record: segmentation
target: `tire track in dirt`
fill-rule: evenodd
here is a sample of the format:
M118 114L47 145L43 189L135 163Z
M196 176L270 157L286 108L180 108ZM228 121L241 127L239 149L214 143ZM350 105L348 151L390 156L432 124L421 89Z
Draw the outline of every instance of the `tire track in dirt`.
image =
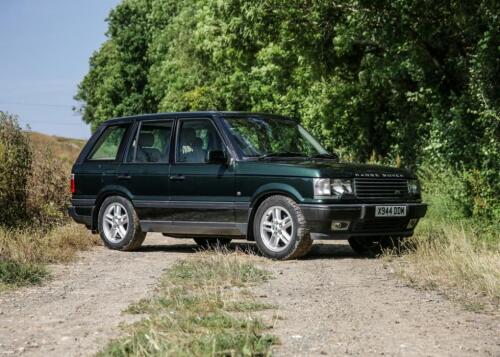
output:
M283 262L262 261L262 265L273 273L274 278L256 289L256 295L279 309L265 311L262 316L275 327L269 332L277 335L283 343L273 350L277 356L354 355L365 356L378 355L401 356L500 356L500 324L499 317L469 312L434 292L419 291L400 284L381 260L358 258L347 245L329 242L325 244L315 244L309 258L302 260ZM151 294L163 271L178 259L194 253L197 249L191 240L167 239L158 234L149 234L141 251L129 253L115 252L100 246L83 254L72 264L52 266L54 279L40 287L33 287L0 294L0 355L45 356L71 356L90 355L98 351L112 338L119 336L122 331L120 324L132 322L139 317L121 313L131 303ZM240 247L249 247L245 242ZM283 317L276 320L275 315Z
M364 259L355 255L346 243L324 242L326 244L315 244L309 257L304 260L284 262L271 262L268 267L276 278L271 280L259 289L259 293L267 302L279 307L280 311L267 313L284 317L273 321L275 334L279 336L282 342L274 351L277 356L355 355L360 356L500 356L500 317L469 312L435 292L415 290L400 283L381 259ZM274 317L268 316L269 321Z
M121 313L129 304L147 296L152 291L163 271L177 259L193 252L196 247L191 241L169 240L158 234L148 235L142 250L129 253L114 251L101 247L82 253L78 260L67 265L58 265L50 267L54 276L52 280L40 287L25 288L0 295L0 355L61 356L71 356L88 355L95 353L112 338L121 334L119 324L133 321L134 316Z

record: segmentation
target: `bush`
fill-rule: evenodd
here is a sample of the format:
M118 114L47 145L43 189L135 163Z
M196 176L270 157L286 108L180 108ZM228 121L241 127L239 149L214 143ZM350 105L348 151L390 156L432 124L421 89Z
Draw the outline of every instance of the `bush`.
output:
M66 208L70 198L70 193L68 181L70 173L71 167L55 156L53 150L49 147L33 147L33 161L31 173L28 180L28 188L27 209L29 213L31 224L44 229L49 229L64 222L67 217Z
M29 132L23 131L19 124L16 116L0 111L0 226L13 227L21 226L26 227L33 226L46 231L58 224L62 224L67 217L66 212L66 207L70 197L68 182L71 166L63 159L55 155L51 147L44 146L31 140Z
M18 224L27 217L27 186L31 170L32 160L32 152L27 133L23 132L18 123L17 117L0 111L0 225L11 226Z
M491 234L499 230L500 214L499 186L489 171L469 170L456 170L437 165L424 165L418 170L425 196L425 200L430 206L428 217L450 221L459 222L467 220L467 226L487 239L499 235Z

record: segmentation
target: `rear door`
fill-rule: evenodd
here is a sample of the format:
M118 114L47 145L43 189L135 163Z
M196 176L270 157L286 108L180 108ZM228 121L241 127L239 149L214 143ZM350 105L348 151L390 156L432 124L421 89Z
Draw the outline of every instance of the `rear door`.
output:
M107 187L112 186L116 184L116 171L122 158L127 135L131 125L131 123L111 125L102 128L100 133L97 134L98 138L90 151L81 164L75 165L74 169L76 189L74 198L91 200L91 205L101 191Z
M124 161L117 171L117 180L120 186L124 187L132 199L138 215L141 220L156 221L163 221L165 217L164 209L168 205L169 195L169 160L174 119L161 119L159 120L144 120L139 122L133 137L130 142Z

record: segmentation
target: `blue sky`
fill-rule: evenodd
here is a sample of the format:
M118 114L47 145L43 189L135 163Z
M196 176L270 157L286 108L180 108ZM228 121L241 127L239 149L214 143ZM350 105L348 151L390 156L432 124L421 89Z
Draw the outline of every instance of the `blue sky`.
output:
M78 84L88 70L88 60L92 53L99 48L102 42L106 39L105 34L107 27L105 20L110 12L121 0L0 0L0 110L19 115L22 126L29 124L32 130L49 134L77 138L88 138L91 130L71 108L77 104L73 99Z

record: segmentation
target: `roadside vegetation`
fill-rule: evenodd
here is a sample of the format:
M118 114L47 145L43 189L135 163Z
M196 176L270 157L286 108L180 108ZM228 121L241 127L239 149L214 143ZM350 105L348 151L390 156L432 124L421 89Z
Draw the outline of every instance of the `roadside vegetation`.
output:
M97 243L97 239L76 224L71 223L66 213L66 207L69 201L69 177L71 166L83 143L83 141L51 137L23 130L19 125L16 117L7 113L0 112L0 288L41 283L49 275L44 266L49 263L65 262L71 259L77 251L88 248Z
M442 181L437 181L435 177L425 185L425 175L423 175L426 192L423 199L430 205L426 218L422 220L416 230L415 236L408 242L407 249L398 257L394 256L392 252L388 252L388 256L396 266L398 275L412 286L425 289L432 289L440 291L451 299L459 301L468 309L476 311L497 311L500 307L500 222L493 222L486 219L468 217L460 213L460 203L450 198L449 191L456 188L457 178L441 177Z
M240 253L231 253L219 250L214 252L208 251L178 262L166 272L154 297L141 301L130 306L127 312L146 315L144 319L128 327L126 335L110 343L98 356L163 356L167 355L184 356L269 356L271 346L277 343L277 339L266 331L270 328L265 323L255 316L256 312L270 307L258 302L250 291L251 287L270 279L269 272L256 267L256 257Z

